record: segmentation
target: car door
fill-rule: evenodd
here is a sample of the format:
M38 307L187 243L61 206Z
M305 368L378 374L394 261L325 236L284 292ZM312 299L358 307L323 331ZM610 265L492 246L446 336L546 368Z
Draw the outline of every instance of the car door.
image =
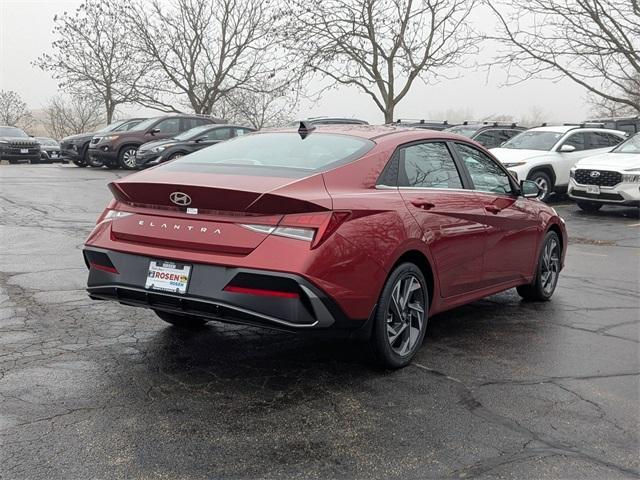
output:
M587 131L577 131L569 134L556 146L557 158L553 165L556 176L555 185L567 185L569 181L569 174L570 170L577 162L583 158L607 151L607 149L594 149L590 138L591 132ZM563 145L570 145L576 149L571 152L561 152Z
M485 236L485 227L482 222L483 214L481 206L473 192L464 188L465 184L447 143L443 141L430 141L407 144L398 150L398 189L407 207L421 228L424 240L428 245L435 261L441 296L449 297L472 291L481 287L481 274Z
M486 227L486 240L483 259L482 274L483 283L487 286L506 283L523 278L531 274L537 246L539 220L537 216L537 212L532 203L516 193L515 185L499 162L473 146L461 143L455 143L455 151L471 181L473 190L483 209L483 223Z

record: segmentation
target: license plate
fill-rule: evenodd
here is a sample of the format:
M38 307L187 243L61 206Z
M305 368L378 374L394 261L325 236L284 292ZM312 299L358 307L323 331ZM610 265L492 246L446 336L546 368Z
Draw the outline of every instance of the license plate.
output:
M51 155L52 158L56 158L58 157L58 153L56 152L52 152Z
M596 185L588 185L586 188L586 192L590 194L600 194L600 187Z
M23 154L28 154L29 152L28 148L22 148L24 149L20 149L20 153Z
M146 289L164 291L182 294L186 293L190 275L191 265L178 264L173 262L167 261L151 260L149 267L145 287Z

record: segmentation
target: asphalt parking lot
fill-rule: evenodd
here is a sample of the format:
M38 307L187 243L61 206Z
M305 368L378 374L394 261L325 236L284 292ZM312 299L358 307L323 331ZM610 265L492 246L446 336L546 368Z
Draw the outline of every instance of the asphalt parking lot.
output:
M363 350L351 342L215 324L198 333L183 333L167 326L148 311L88 299L84 290L86 271L81 254L82 243L110 196L106 183L127 173L55 165L0 165L0 479L172 478L381 478L415 479L434 478L638 478L640 474L640 288L640 220L635 209L604 208L596 214L584 214L568 201L557 201L555 207L565 217L571 238L566 267L551 303L522 303L513 290L430 319L425 342L414 363L401 371L387 372L371 367Z

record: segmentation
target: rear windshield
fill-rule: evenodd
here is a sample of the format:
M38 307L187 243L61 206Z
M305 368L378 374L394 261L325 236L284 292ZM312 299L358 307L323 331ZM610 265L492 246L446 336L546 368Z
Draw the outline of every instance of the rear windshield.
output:
M536 131L526 131L515 136L501 146L502 148L517 149L526 149L533 150L550 151L553 147L563 135L563 133L548 131L534 130Z
M358 158L370 150L375 145L371 140L344 135L313 132L303 138L297 133L273 132L247 135L209 147L170 163L175 164L206 164L214 166L249 166L263 168L280 168L316 171L330 168L338 164L343 164Z

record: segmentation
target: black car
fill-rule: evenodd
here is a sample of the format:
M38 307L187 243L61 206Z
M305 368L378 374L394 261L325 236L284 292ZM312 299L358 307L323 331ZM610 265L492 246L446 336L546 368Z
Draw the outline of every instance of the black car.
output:
M16 127L8 126L0 126L0 160L7 160L9 163L14 164L22 160L32 163L38 163L41 151L39 143L33 138L28 135L22 130Z
M208 125L204 125L193 128L171 138L156 140L145 143L138 150L136 154L136 165L140 168L146 168L166 161L175 159L201 149L231 138L255 131L256 130L250 127L221 124Z
M640 132L640 116L636 116L634 117L616 117L593 119L585 121L587 123L593 123L598 124L604 128L623 131L627 133L630 136Z
M446 131L467 137L479 143L488 149L498 147L516 135L528 129L524 127L518 126L514 123L503 124L498 122L492 122L474 123L464 122L463 124L448 128Z
M49 163L57 161L62 161L60 150L60 145L55 139L47 137L35 137L41 147L41 152L40 161Z
M446 121L440 121L420 119L399 119L389 125L394 126L412 128L417 128L441 131L449 128L453 125Z
M89 158L88 151L92 138L97 135L102 135L111 132L122 132L127 131L145 119L143 118L132 118L111 123L102 129L96 132L78 134L69 136L62 139L60 144L61 154L64 160L73 162L76 166L85 167L89 164Z

